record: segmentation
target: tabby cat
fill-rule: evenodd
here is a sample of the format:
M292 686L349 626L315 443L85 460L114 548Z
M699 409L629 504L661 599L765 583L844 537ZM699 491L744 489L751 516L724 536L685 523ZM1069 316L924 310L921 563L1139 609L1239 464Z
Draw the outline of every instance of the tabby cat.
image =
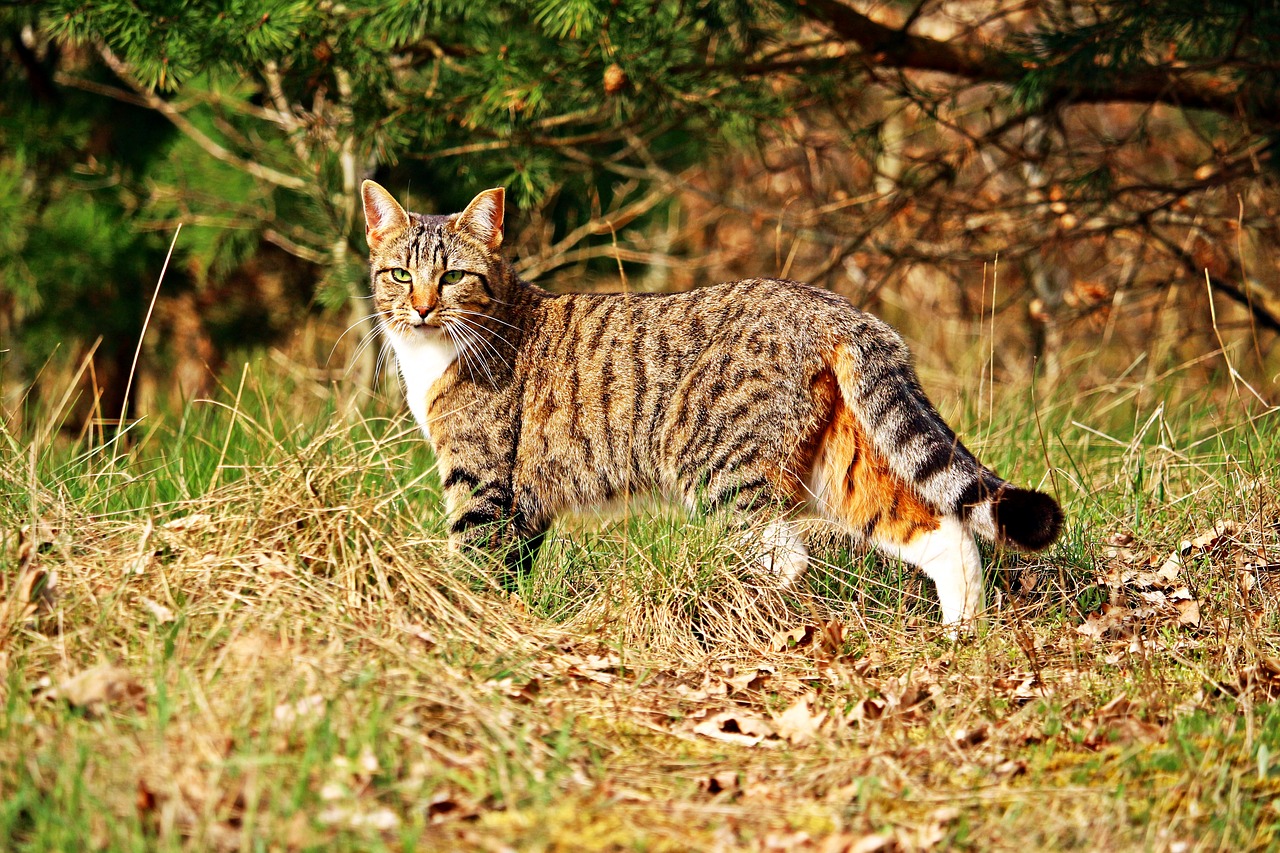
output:
M503 255L504 190L483 191L459 214L438 217L407 212L382 186L366 180L362 189L376 313L397 357L409 408L436 451L454 548L494 553L513 571L530 565L551 522L562 511L595 506L638 490L658 490L700 510L729 509L757 532L760 561L785 585L796 580L809 561L797 518L816 515L922 570L936 583L944 623L966 623L983 608L982 562L973 534L1020 549L1042 550L1059 536L1063 514L1051 496L1011 485L976 460L936 412L921 389L903 340L887 325L829 292L793 281L753 279L671 294L553 294L519 279Z

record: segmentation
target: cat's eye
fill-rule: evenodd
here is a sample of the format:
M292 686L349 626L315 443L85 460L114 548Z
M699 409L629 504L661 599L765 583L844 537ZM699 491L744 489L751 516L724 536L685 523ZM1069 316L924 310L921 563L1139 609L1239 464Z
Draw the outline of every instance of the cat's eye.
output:
M459 270L447 270L441 277L441 283L445 285L456 284L466 275L465 271Z
M392 279L397 283L408 284L412 282L412 275L408 270L401 268L395 268L390 271Z

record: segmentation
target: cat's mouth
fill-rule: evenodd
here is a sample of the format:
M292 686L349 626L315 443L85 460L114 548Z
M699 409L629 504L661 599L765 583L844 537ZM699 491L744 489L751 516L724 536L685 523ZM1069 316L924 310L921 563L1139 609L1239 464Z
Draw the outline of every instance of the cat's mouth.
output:
M400 330L403 337L412 340L431 340L446 337L446 331L441 323L424 321L414 324L404 324Z

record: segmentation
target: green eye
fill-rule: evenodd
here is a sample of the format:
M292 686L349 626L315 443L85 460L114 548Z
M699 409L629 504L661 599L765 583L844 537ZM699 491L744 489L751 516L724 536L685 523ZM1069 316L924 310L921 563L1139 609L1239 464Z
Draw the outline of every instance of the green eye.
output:
M441 277L441 283L447 285L454 284L460 281L466 274L463 270L448 270Z
M407 284L412 282L412 275L408 270L401 268L395 268L390 271L392 279L398 283Z

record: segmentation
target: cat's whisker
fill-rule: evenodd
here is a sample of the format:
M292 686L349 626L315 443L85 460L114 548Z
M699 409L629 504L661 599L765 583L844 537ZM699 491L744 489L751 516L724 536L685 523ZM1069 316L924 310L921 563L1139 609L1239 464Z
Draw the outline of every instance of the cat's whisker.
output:
M490 333L496 335L497 333L479 326L473 321L469 321L465 318L461 317L450 318L464 325L462 326L468 329L474 340L483 345L509 369L513 368L511 364L496 348L492 343L479 335L478 331L485 331ZM509 345L514 351L515 347L499 335L498 338Z
M463 328L466 328L469 339L477 346L483 346L496 357L500 359L510 370L510 366L502 357L491 344L478 335L474 329L464 323ZM487 358L480 358L477 351L476 359L482 367L488 377L491 384L497 387L497 381L491 369ZM455 318L460 320L463 318Z
M348 362L346 369L344 372L344 377L349 377L351 371L358 365L365 350L376 340L380 337L379 332L379 328L376 326L361 338Z
M361 317L353 322L342 332L334 343L326 360L326 365L331 361L334 354L345 336L354 329L361 326L366 322L374 319L380 316L384 312L376 312Z
M460 308L450 308L449 312L479 317L499 323L518 332L522 330L517 326L492 315Z
M375 363L374 382L374 387L377 387L384 367L390 364L389 354L393 351L393 347L384 337Z
M469 341L461 335L461 329L455 329L449 322L443 322L441 327L449 337L454 346L461 364L468 372L473 383L477 381L471 361L467 357L469 349L467 345Z
M464 359L464 363L470 368L473 360L478 363L488 378L490 383L496 386L497 383L487 363L487 359L479 358L473 359L467 358L472 352L476 345L488 346L490 350L494 349L465 325L460 325L455 328L459 336L470 345L464 350L460 348L460 359ZM462 318L450 318L460 322ZM450 324L446 323L446 329ZM475 380L473 372L473 382Z

